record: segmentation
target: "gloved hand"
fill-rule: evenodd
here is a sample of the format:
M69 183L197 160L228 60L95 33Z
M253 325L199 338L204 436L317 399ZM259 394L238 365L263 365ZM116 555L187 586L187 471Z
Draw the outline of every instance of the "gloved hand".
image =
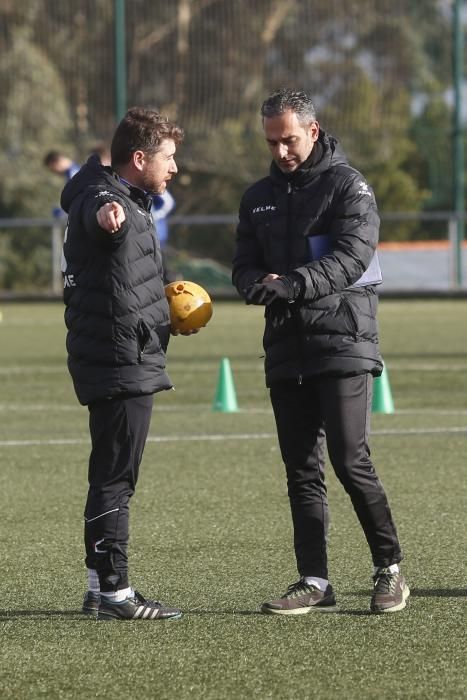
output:
M246 294L246 304L264 305L268 306L275 301L281 300L292 303L300 296L303 290L304 284L303 278L297 273L292 273L267 282L253 284L248 290Z
M271 302L273 298L277 298L279 294L283 294L283 298L287 299L287 295L285 285L278 280L262 283L255 283L249 288L246 294L246 304L267 305Z
M292 317L291 309L289 304L276 304L272 306L269 306L270 312L268 316L268 320L273 328L277 330L283 327L287 323L289 322Z

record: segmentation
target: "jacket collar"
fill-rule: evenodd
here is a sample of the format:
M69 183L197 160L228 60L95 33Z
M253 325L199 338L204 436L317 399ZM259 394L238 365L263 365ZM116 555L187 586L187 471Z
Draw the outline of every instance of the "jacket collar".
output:
M132 184L125 179L117 175L118 181L126 187L128 191L130 198L142 206L148 211L150 211L152 206L153 200L153 196L149 193L138 187Z

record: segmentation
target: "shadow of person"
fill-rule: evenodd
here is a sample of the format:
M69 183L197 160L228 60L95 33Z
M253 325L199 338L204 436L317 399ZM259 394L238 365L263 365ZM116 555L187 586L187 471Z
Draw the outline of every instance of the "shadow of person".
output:
M46 619L53 617L61 617L80 621L95 620L92 616L84 614L79 610L58 610L36 609L19 609L17 610L0 610L0 620L5 620L17 618ZM224 615L273 617L275 616L265 616L259 609L241 610L221 608L215 609L192 608L183 610L184 615L197 615L224 616ZM467 597L467 589L459 588L433 589L411 588L411 597L428 598L458 598ZM366 616L372 614L369 610L338 608L333 614L357 616ZM359 597L368 596L368 590L359 590L345 595ZM275 617L284 618L280 615Z
M51 617L62 617L71 618L79 620L83 620L90 619L90 616L84 614L79 610L58 610L36 609L20 609L18 610L0 610L0 620L6 620L16 618L47 619Z
M432 589L412 588L411 586L411 596L416 597L449 597L447 598L467 597L467 588L463 589L462 588L444 589Z

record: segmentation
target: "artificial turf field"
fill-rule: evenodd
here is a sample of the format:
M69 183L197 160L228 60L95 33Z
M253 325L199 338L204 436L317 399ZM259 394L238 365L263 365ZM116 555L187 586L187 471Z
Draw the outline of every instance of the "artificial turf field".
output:
M330 576L338 597L339 613L290 617L259 615L258 603L279 594L296 579L286 487L262 370L262 310L237 303L217 303L212 321L199 335L171 339L168 368L177 390L158 395L138 488L132 504L130 567L133 585L148 597L156 597L183 608L184 618L171 622L96 622L79 614L86 581L82 555L82 521L88 453L87 410L77 404L65 364L63 313L61 304L0 304L0 471L1 525L0 698L99 698L126 699L321 698L466 698L466 631L467 300L383 301L380 305L381 344L397 412L390 415L373 414L371 446L374 462L387 490L405 553L404 570L412 591L408 608L400 613L375 617L368 613L371 568L367 547L348 499L328 467L327 476L331 511ZM238 413L212 412L221 357L230 358L240 409Z

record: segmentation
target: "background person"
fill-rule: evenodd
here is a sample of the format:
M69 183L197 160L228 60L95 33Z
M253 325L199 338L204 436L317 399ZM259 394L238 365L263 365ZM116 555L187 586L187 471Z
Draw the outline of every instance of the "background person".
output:
M69 157L56 150L50 150L44 157L43 164L52 173L63 176L67 182L69 180L80 170L80 165L79 165Z
M261 107L264 133L273 158L269 175L249 188L242 197L232 280L247 303L265 305L265 371L277 428L282 457L285 464L293 524L295 552L300 579L280 597L262 604L264 613L289 615L335 609L335 595L328 579L327 547L328 529L328 507L324 471L325 440L334 471L350 497L370 549L374 566L374 588L370 606L372 612L392 612L404 609L409 590L399 568L402 554L386 495L371 462L368 442L373 377L382 373L382 363L379 351L376 319L377 299L375 285L382 281L375 251L378 242L379 220L373 192L359 172L350 167L336 140L320 128L311 100L306 93L284 89L272 94Z
M162 259L159 245L153 234L153 222L150 211L154 194L164 192L167 183L177 171L174 152L183 139L183 129L151 110L136 108L129 110L116 129L111 146L112 168L104 168L95 153L63 190L61 204L69 216L62 262L69 371L80 403L88 406L92 447L89 462L89 488L85 511L85 545L89 588L82 607L85 612L98 613L99 619L160 619L181 617L180 611L146 599L131 588L128 571L129 501L134 492L150 423L154 394L173 387L166 371L166 353L170 332L169 310L164 289Z
M43 163L46 168L51 172L64 178L65 182L67 182L79 171L81 166L70 158L59 151L55 150L51 150L44 156ZM55 205L52 209L52 216L58 219L63 219L65 215L62 209Z
M91 155L96 154L99 158L100 161L103 166L111 166L111 154L109 146L104 143L100 142L95 144L91 150Z
M61 152L56 150L52 150L45 155L43 161L45 167L51 172L64 177L66 181L70 180L81 168L79 164ZM111 162L110 148L103 143L97 143L91 150L91 154L97 154L103 166L110 166Z
M153 196L153 203L151 211L155 222L155 227L162 249L168 244L169 228L167 218L175 207L175 200L171 193L167 190L161 194Z
M164 282L167 284L177 279L177 273L172 270L169 263L167 251L169 235L169 229L168 216L175 207L175 199L167 189L163 193L154 195L151 211L154 221L154 232L159 240L161 248L164 270Z

